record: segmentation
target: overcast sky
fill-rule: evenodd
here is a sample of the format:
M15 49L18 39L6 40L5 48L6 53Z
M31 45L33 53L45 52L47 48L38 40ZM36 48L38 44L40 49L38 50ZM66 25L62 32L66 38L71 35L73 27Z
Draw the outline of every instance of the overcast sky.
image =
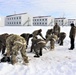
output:
M16 13L28 13L34 16L46 16L59 17L74 18L76 18L76 0L0 0L0 16L5 16L10 15Z

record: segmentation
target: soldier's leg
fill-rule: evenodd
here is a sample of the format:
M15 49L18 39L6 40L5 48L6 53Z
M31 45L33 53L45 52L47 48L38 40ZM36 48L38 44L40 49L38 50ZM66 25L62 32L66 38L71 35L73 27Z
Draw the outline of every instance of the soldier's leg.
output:
M6 55L9 57L11 54L12 49L12 45L8 43L6 43L6 46L7 50Z
M42 56L42 48L40 48L40 50L39 55Z
M39 51L36 46L35 48L34 46L34 50L36 55L33 57L39 57Z
M26 46L24 46L26 45L22 46L21 50L20 50L22 57L24 61L24 63L29 63L28 58L26 55L26 51L24 50L26 50Z
M2 54L6 53L5 52L6 46L3 46L2 50Z
M60 45L63 45L63 39L61 39Z
M16 58L16 55L13 53L11 56L11 62L13 65L18 62Z
M74 49L74 38L71 38L71 49Z
M51 42L51 49L54 49L54 44L55 44L54 40L51 40L50 44Z
M17 44L15 45L10 49L12 49L11 52L11 63L14 64L18 62L16 58L17 54L18 54L19 46Z
M60 42L60 37L58 40L58 44L60 44L61 40Z
M33 50L33 46L34 47L32 43L30 52L34 51Z
M0 43L0 53L2 49L2 43Z

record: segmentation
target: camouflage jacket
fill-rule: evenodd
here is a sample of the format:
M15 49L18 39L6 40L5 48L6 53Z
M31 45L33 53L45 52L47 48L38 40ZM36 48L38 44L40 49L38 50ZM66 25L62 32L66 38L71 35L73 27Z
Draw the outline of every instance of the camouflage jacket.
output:
M75 38L76 32L76 27L74 26L72 26L70 30L69 37L71 38Z

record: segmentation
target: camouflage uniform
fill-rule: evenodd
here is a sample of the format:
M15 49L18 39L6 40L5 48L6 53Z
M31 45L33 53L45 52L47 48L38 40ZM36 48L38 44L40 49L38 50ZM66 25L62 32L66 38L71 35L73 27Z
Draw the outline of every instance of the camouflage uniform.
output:
M59 45L63 45L63 40L65 39L66 35L66 33L64 32L60 32L59 36L59 40L58 41Z
M32 33L33 37L37 37L37 35L39 35L45 40L44 36L43 38L41 31L42 33L42 29L38 29L40 30L36 30Z
M31 52L33 48L34 50L36 55L34 56L37 57L42 56L42 48L44 48L46 44L46 41L45 41L41 39L33 38L32 41Z
M70 46L69 50L73 50L74 48L74 44L76 32L76 28L72 22L70 31L69 35L71 42L70 40L71 48Z
M50 41L50 49L54 49L55 47L55 42L58 38L57 35L53 34L54 35L49 35L49 36L46 40L46 42Z
M5 53L6 45L6 40L9 35L10 34L5 33L3 34L1 34L0 37L0 52L1 50L3 55Z
M34 48L34 44L36 44L36 41L34 41L38 38L37 37L33 37L31 40L32 44L31 43L31 48L30 52L33 52Z
M46 33L46 36L44 37L48 38L49 35L52 35L53 31L53 29L48 29Z
M21 36L26 40L27 44L27 46L26 46L27 48L29 40L32 36L33 35L28 33L24 33L19 36Z
M57 25L57 22L56 24L53 28L53 33L58 36L59 36L60 31L60 27L61 26Z
M11 54L11 63L14 64L17 62L16 57L18 53L18 51L20 51L22 56L25 63L28 63L28 57L26 55L26 45L25 47L26 43L26 42L24 38L18 35L13 34L9 36L6 40L6 42L7 54L8 58Z

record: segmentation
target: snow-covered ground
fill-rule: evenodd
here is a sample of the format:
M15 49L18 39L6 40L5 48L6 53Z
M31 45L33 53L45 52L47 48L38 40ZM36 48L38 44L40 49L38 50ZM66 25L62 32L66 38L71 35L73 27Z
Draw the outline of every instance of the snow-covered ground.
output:
M55 49L51 51L48 47L47 50L43 49L43 56L39 57L41 58L36 58L32 57L34 56L34 53L29 53L31 44L31 41L29 41L29 45L27 51L27 55L29 59L29 64L27 65L17 64L13 65L6 63L0 63L0 75L76 75L76 48L73 50L68 50L69 46L70 48L70 44L69 33L70 27L61 27L61 32L64 32L62 31L66 32L67 35L64 41L64 45L62 46L57 45L59 44L55 44ZM0 27L0 34L7 33L12 33L19 34L19 35L23 33L32 33L34 30L42 28L40 29L42 29L42 33L44 37L45 37L45 36L47 29L53 28L49 26L45 27L47 26L42 27L44 26L39 27L41 26L36 26L32 27L34 26L22 27L18 27L16 26L12 27L6 26L8 27L4 26L6 27ZM2 57L1 53L0 55L0 59ZM76 46L76 41L75 43L75 48ZM49 43L46 45L49 46Z

